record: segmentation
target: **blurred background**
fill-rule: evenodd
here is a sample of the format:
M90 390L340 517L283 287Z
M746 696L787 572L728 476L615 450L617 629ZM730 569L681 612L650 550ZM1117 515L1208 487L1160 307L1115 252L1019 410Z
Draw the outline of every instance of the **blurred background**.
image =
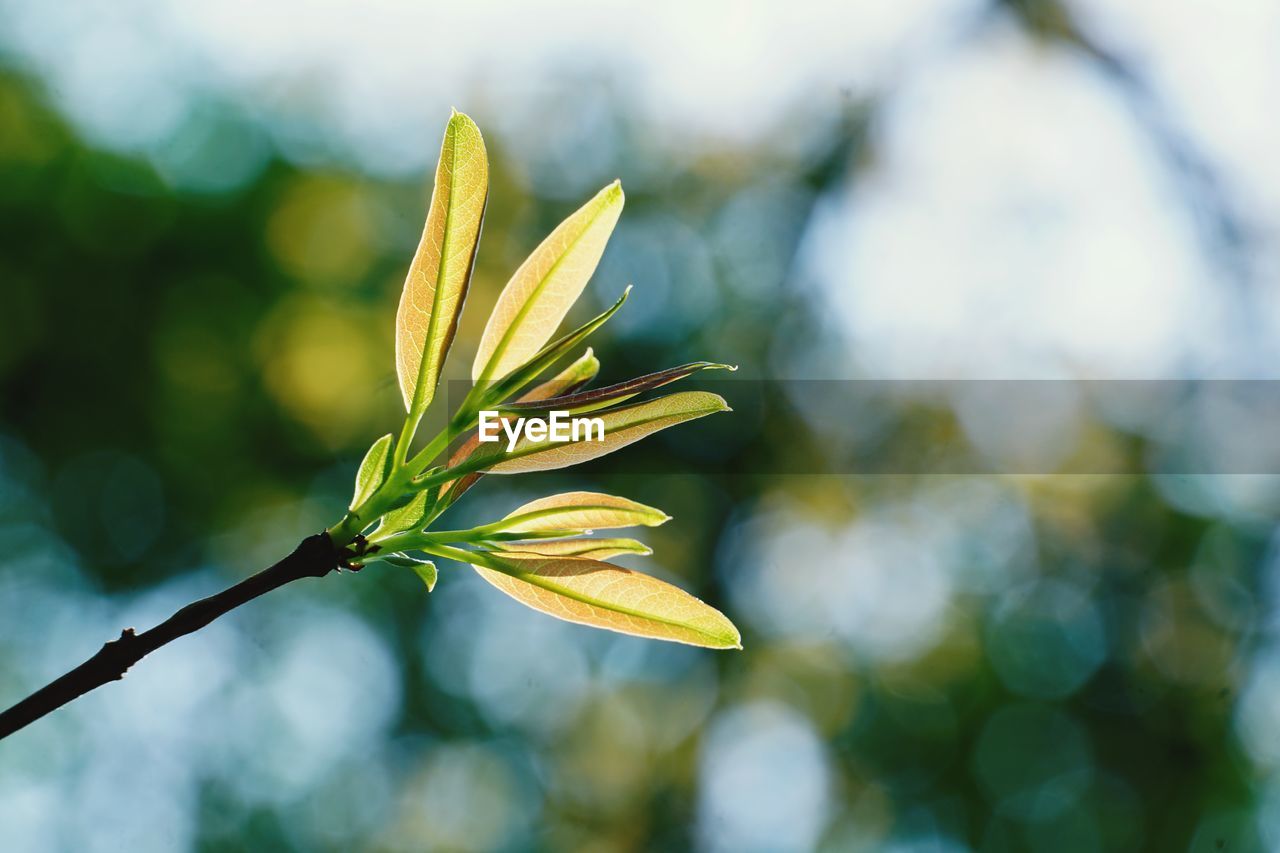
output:
M392 363L394 305L422 223L440 137L452 105L474 116L489 140L493 185L475 279L450 371L464 377L488 308L518 262L559 219L617 176L628 205L602 265L571 319L598 312L634 281L631 303L593 339L607 382L701 357L741 364L737 412L679 428L582 471L485 479L452 514L458 525L498 517L533 496L576 487L614 492L666 509L676 520L646 536L656 555L634 563L703 596L743 628L745 652L715 653L590 631L527 611L453 564L430 597L411 573L384 566L290 586L151 656L128 675L0 744L0 846L12 851L345 850L1280 850L1280 478L1166 459L1171 422L1192 455L1229 450L1242 423L1266 434L1274 421L1186 398L1155 416L1127 405L1123 385L1096 394L1068 381L1014 419L980 399L882 399L862 412L838 395L790 393L813 379L1274 379L1280 359L1280 6L1268 1L918 0L895 3L476 4L0 1L0 701L5 706L83 659L126 624L143 628L264 566L342 514L359 457L402 413ZM854 447L863 459L995 455L993 474L864 473L826 461Z

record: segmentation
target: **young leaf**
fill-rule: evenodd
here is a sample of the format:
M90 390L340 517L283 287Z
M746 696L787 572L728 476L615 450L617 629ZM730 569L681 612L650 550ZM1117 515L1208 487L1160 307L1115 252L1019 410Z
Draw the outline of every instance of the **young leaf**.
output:
M483 527L486 532L524 533L554 530L589 530L641 526L659 526L671 518L660 510L623 498L605 494L581 491L559 494L537 499L518 508L499 521Z
M425 585L429 593L433 591L436 584L438 575L436 567L434 563L429 561L423 561L413 566L413 568Z
M722 397L705 392L681 392L656 399L595 413L605 424L605 437L603 441L557 443L548 441L534 442L521 438L513 452L506 452L504 442L480 443L477 434L473 434L451 457L448 467L458 475L439 486L437 507L444 508L450 505L479 480L482 473L506 474L548 470L570 466L605 455L670 426L717 412L730 410Z
M504 379L484 389L484 399L494 402L504 401L521 389L583 341L617 312L627 300L631 289L629 284L620 297L611 307L583 325L555 341L545 346L527 362L512 372Z
M433 490L428 489L417 492L408 503L383 515L381 523L375 533L370 537L370 541L376 542L398 532L419 529L425 525L432 509L432 499Z
M425 561L414 566L414 570L426 586L428 593L432 592L436 584L438 575L436 567L434 563L429 561Z
M489 552L469 552L472 565L484 579L524 605L564 620L623 633L719 649L741 649L739 632L726 616L690 594L656 578L599 561L575 557L549 557Z
M665 428L714 413L730 410L721 396L707 392L694 391L678 393L594 413L604 424L604 439L599 441L557 442L548 440L533 441L523 436L509 453L502 442L479 445L481 449L494 448L494 462L487 465L484 457L469 460L463 465L494 474L510 474L557 469L588 461L618 450Z
M646 556L652 553L652 549L637 540L628 538L576 538L562 539L503 543L499 550L503 552L511 552L544 556L567 556L603 560L623 554L634 554Z
M653 373L607 387L575 393L566 393L550 398L539 400L523 400L501 406L502 411L520 414L533 411L545 411L554 410L575 413L587 412L627 400L645 391L662 386L686 377L701 370L718 369L736 370L736 366L707 362L696 362Z
M623 207L624 195L619 182L615 181L562 222L537 248L517 270L502 292L488 321L473 365L472 378L479 382L503 377L530 359L552 335L593 274Z
M412 419L420 416L434 396L442 365L454 335L471 275L487 199L488 169L486 149L480 131L468 116L454 112L446 129L426 224L404 286L397 314L396 349L397 371L406 409Z
M423 581L429 592L433 591L437 580L437 570L435 564L431 561L420 559L404 553L396 553L376 558L395 566L411 568Z
M589 347L584 354L551 379L536 386L519 399L523 402L549 398L557 394L571 393L589 383L597 375L600 364ZM437 504L443 511L476 483L483 475L478 472L473 472L441 485L437 490L424 490L438 495ZM475 453L480 444L477 432L472 432L465 441L461 443L451 456L448 463L450 467L458 465Z
M589 383L598 374L600 363L594 355L592 348L588 347L584 354L551 379L538 385L520 397L519 402L523 404L570 394Z
M472 471L452 480L441 484L438 489L436 502L437 506L446 508L455 502L484 475L477 471ZM451 456L449 462L450 467L460 465L471 456L479 451L480 445L478 432L473 432L455 451Z
M348 509L354 510L371 497L383 483L390 471L392 460L391 450L393 437L390 433L372 443L358 469L353 497Z

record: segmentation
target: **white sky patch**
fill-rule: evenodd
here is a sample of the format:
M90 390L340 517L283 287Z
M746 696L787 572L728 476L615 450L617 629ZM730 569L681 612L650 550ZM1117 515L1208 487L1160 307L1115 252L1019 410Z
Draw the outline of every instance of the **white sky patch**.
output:
M703 742L699 772L698 829L701 849L709 851L783 851L811 849L818 840L831 811L831 774L824 745L808 720L793 711L772 703L758 703L729 709L715 718Z
M1280 744L1276 737L1275 709L1280 705L1280 654L1273 644L1265 647L1254 657L1248 679L1235 710L1235 727L1237 737L1247 753L1254 762L1274 770L1280 766Z
M136 147L153 135L170 132L192 94L207 93L235 101L254 114L316 123L373 172L400 173L422 170L432 154L421 140L438 136L438 125L452 104L494 120L535 92L563 83L562 74L589 70L625 82L657 123L673 133L677 147L699 137L747 141L773 131L805 100L836 109L844 92L871 87L979 7L975 0L905 0L899 3L821 1L804 7L767 2L629 3L562 0L536 4L510 2L427 4L406 0L256 3L251 0L133 0L107 6L87 1L0 0L8 32L0 40L50 81L63 106L90 137L116 147ZM481 91L484 103L455 103Z
M1280 86L1280 5L1272 0L1233 0L1229 3L1203 3L1192 0L1127 0L1123 4L1100 0L1071 0L1085 29L1135 67L1169 109L1172 117L1206 154L1209 168L1231 202L1244 230L1254 286L1248 312L1259 341L1250 361L1272 365L1280 363L1280 236L1280 159L1273 153L1280 149L1280 110L1273 107Z
M1185 0L1127 0L1123 4L1098 0L1069 0L1087 29L1139 67L1173 108L1177 119L1187 124L1229 182L1231 193L1245 202L1247 210L1272 222L1270 238L1280 237L1273 226L1280 218L1280 160L1274 153L1280 146L1280 110L1273 108L1280 84L1280 5L1271 0L1232 0L1228 3L1208 3Z
M930 651L943 639L956 595L970 593L991 594L1027 577L1034 567L1034 536L1026 508L1018 494L985 478L945 477L909 500L888 502L843 525L828 526L811 519L804 508L785 502L746 518L730 530L718 556L718 569L727 580L734 611L764 634L805 642L839 641L871 664L912 660Z
M1255 376L1280 362L1280 288L1256 286L1244 305L1207 256L1190 204L1113 85L1083 58L1036 46L1010 26L976 27L986 6L973 0L739 3L502 2L436 5L403 0L253 3L248 0L126 0L113 4L0 0L0 50L35 71L86 138L111 148L148 153L177 182L204 185L231 167L217 160L219 117L201 119L196 103L209 97L262 124L277 147L304 164L348 159L374 174L416 175L430 165L441 118L451 106L473 111L495 136L520 138L511 154L539 193L575 197L616 172L619 140L606 108L611 86L632 104L674 162L697 157L711 145L760 142L802 155L815 136L813 125L840 113L847 95L884 94L876 161L845 198L828 199L807 248L808 267L833 293L864 367L878 376L1045 376L1071 373L1131 378L1196 373ZM1087 30L1134 62L1225 181L1224 189L1246 218L1255 283L1273 284L1280 272L1280 114L1266 106L1280 87L1280 7L1269 0L1239 0L1225 6L1190 2L1071 0ZM214 147L184 180L181 140L193 134Z
M1106 81L1082 61L1060 52L1037 50L1011 29L998 28L953 53L940 55L888 99L879 127L876 167L860 175L847 195L826 207L806 249L812 272L828 289L871 376L918 377L1049 377L1072 374L1119 378L1178 375L1192 357L1210 365L1216 360L1222 283L1207 269L1193 224L1153 149Z
M763 524L770 530L739 551L753 556L728 561L735 566L734 605L765 633L819 642L837 638L869 661L910 661L934 647L944 629L953 589L950 565L921 536L922 531L903 519L885 517L858 521L841 530L829 530L786 513L784 522Z

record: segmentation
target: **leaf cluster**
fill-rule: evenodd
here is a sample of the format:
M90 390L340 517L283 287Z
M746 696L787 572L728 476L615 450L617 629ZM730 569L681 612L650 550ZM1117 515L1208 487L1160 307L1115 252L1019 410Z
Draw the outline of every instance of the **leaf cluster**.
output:
M345 517L328 531L354 570L376 560L414 570L432 591L438 576L433 557L469 564L489 583L529 607L569 621L630 634L715 648L740 648L739 632L723 614L681 589L656 578L606 562L617 555L652 553L642 542L628 538L597 538L594 531L663 524L669 515L622 497L590 492L557 493L520 506L500 520L463 530L436 530L436 520L485 475L505 475L562 468L603 456L669 427L729 408L720 396L705 392L678 392L638 401L639 395L705 370L734 368L711 362L694 362L596 389L589 389L601 366L589 347L569 362L588 337L623 307L630 288L610 308L579 327L553 337L594 272L623 209L625 197L619 181L605 187L556 227L511 276L489 316L471 369L472 388L442 431L414 450L418 429L433 402L468 292L488 198L488 160L483 137L472 119L455 111L447 124L424 230L409 268L396 317L396 369L407 416L398 435L386 434L372 444L359 467L352 499ZM513 445L480 442L476 426L481 411L496 411L504 418L553 411L588 413L605 423L604 440L520 440Z

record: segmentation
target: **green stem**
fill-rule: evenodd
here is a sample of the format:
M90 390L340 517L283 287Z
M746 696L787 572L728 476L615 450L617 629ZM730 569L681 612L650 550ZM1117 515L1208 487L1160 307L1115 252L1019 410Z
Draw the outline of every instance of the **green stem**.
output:
M407 462L408 449L418 425L412 417L407 417L394 450L392 471L389 477L366 502L347 512L339 522L326 530L337 546L343 548L351 544L368 525L386 512L393 502L407 491L418 491L436 484L432 481L420 484L412 478L414 473L421 470L447 448L453 432L452 424L433 438L411 461Z
M470 551L441 544L428 542L422 545L419 549L429 554L467 564L491 565L486 555L482 552Z
M423 544L443 542L470 542L475 541L470 530L427 532L419 530L410 530L392 534L382 539L374 539L372 543L378 545L381 551L387 553L406 550L420 550Z
M420 418L415 418L411 416L407 416L404 422L401 433L394 449L392 470L397 470L403 467L407 458L408 450L416 433Z
M339 548L348 547L368 525L382 515L405 492L416 492L448 481L470 471L464 465L454 469L446 469L424 477L416 476L447 449L453 438L474 426L480 409L485 403L486 395L478 390L482 386L473 386L450 423L410 459L409 450L421 419L421 413L416 417L411 414L406 418L393 452L393 462L391 474L378 490L363 504L347 512L338 523L328 528L327 532Z
M342 551L353 543L365 525L361 523L359 515L349 510L338 523L328 528L326 532L332 541L336 550Z
M412 480L411 485L414 492L450 481L485 466L481 465L471 465L464 463L452 468L445 468L432 474Z
M425 545L449 543L484 544L531 540L558 539L582 535L587 531L579 529L569 530L505 532L493 530L494 525L459 530L431 531L412 530L399 532L380 539L375 536L370 541L385 553L407 550L423 550Z
M423 470L426 466L437 458L448 446L453 436L457 434L454 429L452 422L446 429L437 434L429 443L406 464L402 464L400 467L407 468L411 475Z
M480 402L476 400L478 387L473 385L463 402L445 429L432 438L425 447L408 460L408 452L420 422L422 414L407 417L401 431L400 439L396 443L393 468L397 470L407 467L416 473L422 470L446 449L454 437L474 425L474 421L481 407Z

